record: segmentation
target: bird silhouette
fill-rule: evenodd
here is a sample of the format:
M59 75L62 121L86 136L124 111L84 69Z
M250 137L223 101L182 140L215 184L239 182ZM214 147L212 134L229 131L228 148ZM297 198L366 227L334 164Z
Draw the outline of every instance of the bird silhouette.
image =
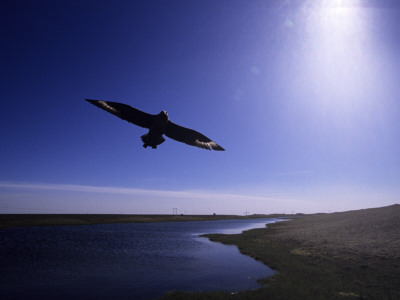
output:
M149 114L122 103L99 100L84 99L96 106L116 116L133 124L149 129L149 132L141 136L144 148L149 146L155 149L159 145L165 141L163 134L172 139L193 146L209 150L225 151L226 150L210 139L197 131L180 126L170 121L166 111L161 111L158 115Z

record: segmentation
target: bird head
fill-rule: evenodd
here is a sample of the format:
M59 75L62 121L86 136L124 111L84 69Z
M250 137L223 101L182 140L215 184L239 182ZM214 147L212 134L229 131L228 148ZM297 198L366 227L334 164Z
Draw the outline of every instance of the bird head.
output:
M160 112L159 115L162 116L168 120L169 120L168 114L167 111L164 110Z

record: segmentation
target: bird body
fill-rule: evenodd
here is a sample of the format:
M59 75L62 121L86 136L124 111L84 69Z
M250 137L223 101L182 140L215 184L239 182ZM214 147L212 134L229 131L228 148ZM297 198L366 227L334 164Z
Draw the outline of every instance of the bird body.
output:
M173 123L169 119L168 113L166 111L162 111L158 114L154 115L143 112L128 105L120 103L107 101L86 99L87 101L100 108L116 116L133 124L149 129L149 132L141 136L144 148L149 146L155 149L159 145L165 141L163 134L170 138L183 143L205 149L210 150L224 151L226 150L202 134L194 130L183 127Z
M148 133L142 136L141 138L143 142L143 147L146 148L147 146L151 146L154 150L159 145L165 141L165 140L162 136L165 131L165 130L168 125L169 120L168 115L166 111L163 111L156 115L152 123Z

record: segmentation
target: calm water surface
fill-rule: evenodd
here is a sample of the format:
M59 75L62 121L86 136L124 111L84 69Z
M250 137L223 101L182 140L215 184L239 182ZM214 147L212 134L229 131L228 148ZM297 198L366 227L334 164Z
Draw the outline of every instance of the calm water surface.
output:
M212 242L198 235L206 233L238 233L252 228L263 227L268 223L274 223L277 219L259 219L255 220L233 220L190 222L113 224L74 226L54 226L17 228L0 230L0 299L27 299L42 298L69 299L73 297L83 299L155 299L172 290L199 291L212 291L216 290L233 291L252 289L259 287L256 279L271 275L275 272L261 263L241 254L235 246L228 246Z

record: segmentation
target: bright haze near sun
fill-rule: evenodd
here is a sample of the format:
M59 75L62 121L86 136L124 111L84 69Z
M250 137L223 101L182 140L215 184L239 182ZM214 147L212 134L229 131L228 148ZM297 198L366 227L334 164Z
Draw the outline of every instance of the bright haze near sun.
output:
M216 214L326 212L375 207L399 203L400 189L400 59L400 2L395 0L341 1L146 1L100 1L93 3L72 1L8 2L1 4L2 52L0 131L0 213L159 213ZM139 138L145 133L142 128L128 124L87 104L85 98L123 103L150 114L166 110L174 123L195 129L224 147L228 151L206 151L169 140L155 150L143 148Z

